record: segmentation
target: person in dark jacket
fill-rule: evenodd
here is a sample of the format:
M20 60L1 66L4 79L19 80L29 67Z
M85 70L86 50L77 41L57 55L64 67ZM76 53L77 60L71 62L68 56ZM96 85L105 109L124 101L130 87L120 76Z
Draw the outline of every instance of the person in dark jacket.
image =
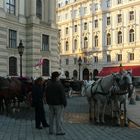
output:
M32 89L32 103L35 109L35 125L37 129L42 129L42 125L44 127L49 127L48 123L46 121L44 108L43 97L44 97L43 94L44 93L43 90L42 85L43 81L44 80L40 77L36 79Z
M49 106L49 123L50 125L49 130L49 134L53 134L54 132L54 120L56 123L56 135L65 135L65 133L64 133L62 125L63 115L64 108L66 107L67 103L65 94L63 85L61 83L59 80L59 74L56 70L56 72L53 72L51 76L51 80L48 81L46 88L46 99L47 103Z

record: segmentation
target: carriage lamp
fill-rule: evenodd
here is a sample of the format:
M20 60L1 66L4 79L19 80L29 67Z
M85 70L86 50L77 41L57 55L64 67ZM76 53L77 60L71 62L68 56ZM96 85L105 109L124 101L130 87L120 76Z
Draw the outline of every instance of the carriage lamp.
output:
M80 70L82 62L82 60L80 56L78 60L79 70L79 81L80 79Z
M22 56L24 51L24 47L21 39L18 47L18 52L20 56L20 77L22 77Z

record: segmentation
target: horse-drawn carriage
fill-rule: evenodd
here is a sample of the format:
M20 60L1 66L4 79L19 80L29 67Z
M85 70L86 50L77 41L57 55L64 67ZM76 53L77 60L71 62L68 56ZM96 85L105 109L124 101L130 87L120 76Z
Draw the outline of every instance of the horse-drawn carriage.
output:
M106 120L104 119L105 117L106 111L109 111L110 114L108 114L110 118L110 120L114 120L115 117L115 124L120 125L122 117L123 119L123 125L127 125L126 106L126 101L127 97L131 97L133 93L134 87L132 84L132 77L127 71L122 74L122 75L119 73L115 73L101 78L96 81L93 81L89 83L88 82L84 82L82 93L83 95L85 92L85 97L86 95L89 103L89 116L91 121L91 119L93 120L97 123L105 123Z
M60 80L64 87L66 95L69 97L72 97L74 95L79 95L80 94L81 96L81 90L83 82L84 81L76 80L64 79L60 79Z

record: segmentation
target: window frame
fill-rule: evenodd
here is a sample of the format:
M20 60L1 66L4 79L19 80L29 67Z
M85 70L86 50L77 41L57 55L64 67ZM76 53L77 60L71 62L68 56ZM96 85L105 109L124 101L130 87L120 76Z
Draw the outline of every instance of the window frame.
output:
M133 29L130 29L129 32L129 41L130 43L135 41L135 34Z
M118 34L117 38L118 36L118 42L116 43L121 44L122 44L122 32L120 31L119 30Z
M16 0L10 1L12 0L6 0L6 8L8 13L11 14L16 15ZM13 3L12 4L12 2L13 2ZM11 9L12 8L14 9ZM12 13L12 11L13 11L13 12Z
M49 35L43 34L42 35L42 49L40 50L45 51L49 51L50 48L48 47L50 47L49 42L50 42L49 39L50 39Z
M17 76L17 58L13 56L9 57L9 76Z
M50 74L50 63L49 59L43 59L42 72L42 76L49 76Z
M15 30L9 29L9 48L17 48L17 31Z

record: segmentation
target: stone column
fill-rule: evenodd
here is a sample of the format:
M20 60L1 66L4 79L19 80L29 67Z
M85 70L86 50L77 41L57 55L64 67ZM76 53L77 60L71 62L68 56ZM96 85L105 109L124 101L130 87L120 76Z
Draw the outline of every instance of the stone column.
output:
M5 17L6 15L5 16L4 4L4 0L0 0L0 17Z
M35 19L36 15L36 0L31 0L30 6L31 10L30 8L30 14L33 19Z
M49 2L48 0L49 6L49 22L51 25L51 26L55 27L56 25L56 0L50 0Z
M17 4L18 4L18 13L20 22L25 23L26 22L25 17L25 12L23 11L27 10L25 8L25 1L21 0L19 0Z

